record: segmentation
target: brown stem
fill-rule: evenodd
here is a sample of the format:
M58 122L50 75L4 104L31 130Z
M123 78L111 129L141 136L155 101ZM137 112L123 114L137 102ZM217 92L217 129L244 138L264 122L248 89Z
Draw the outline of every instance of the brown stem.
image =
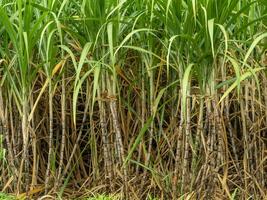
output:
M61 186L59 185L59 180L62 174L62 170L64 157L64 152L66 140L65 137L66 139L66 85L65 78L65 74L63 71L62 80L62 86L61 103L61 128L62 128L61 132L62 134L61 139L60 156L58 172L57 180L56 185L56 189Z
M48 146L49 150L48 153L47 166L46 170L45 187L45 194L47 194L49 185L50 177L50 166L52 154L53 148L53 99L52 84L50 79L49 88L49 142Z

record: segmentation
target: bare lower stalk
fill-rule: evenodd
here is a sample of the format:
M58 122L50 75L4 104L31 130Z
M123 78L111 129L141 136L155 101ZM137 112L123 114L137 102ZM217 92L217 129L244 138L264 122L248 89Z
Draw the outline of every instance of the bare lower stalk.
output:
M0 86L0 118L2 125L3 129L3 133L6 143L8 151L8 163L10 164L13 176L15 176L15 180L16 180L17 172L18 174L16 167L15 168L14 157L12 145L10 142L9 136L8 121L8 113L7 106L5 109L2 94L2 90Z
M267 185L267 175L265 171L263 164L261 168L261 173L263 178L262 179L262 185ZM263 92L264 100L264 104L267 105L267 80L264 76L264 94ZM265 107L264 111L265 109L265 126L267 126L267 110ZM260 149L264 149L266 152L266 143L262 142L262 148ZM267 138L267 133L265 133L267 132L263 133L263 138ZM262 151L262 157L263 159L266 155L267 154L263 153L265 151ZM266 58L267 60L267 57Z
M12 101L10 97L9 102L9 120L6 120L10 122L10 126L11 138L11 145L13 149L11 150L13 150L12 153L14 156L13 156L15 160L12 162L17 163L17 159L15 158L17 153L16 148L17 143L15 138L15 134L14 119L14 114L13 112ZM6 118L8 118L7 116Z
M154 79L154 75L152 71L151 70L150 79L150 113L152 117L154 111L153 110L154 98L155 92ZM151 123L150 127L149 136L148 153L146 159L145 165L147 166L149 163L151 155L152 147L152 143L154 132L154 119ZM146 176L145 174L144 177Z
M184 119L183 112L180 112L180 121L179 126L180 127L176 128L175 135L177 135L176 152L175 158L174 175L172 188L173 192L173 198L176 199L178 195L177 189L178 185L179 169L180 169L182 153L183 133L182 135L183 129ZM179 110L182 110L182 105L181 103L181 109Z
M179 169L181 168L179 168L181 161L180 163L181 157L181 149L182 137L182 133L180 127L181 127L180 125L178 129L177 127L175 130L175 135L177 135L176 152L175 158L174 175L172 184L173 198L177 198L178 194L177 189L178 185Z
M195 152L193 156L192 163L192 171L194 176L192 181L191 182L191 188L192 188L194 181L198 181L196 179L196 165L199 158L199 154L201 153L200 148L201 147L200 144L201 137L203 136L203 119L204 105L204 101L203 97L200 97L200 101L198 117L197 128L196 138L195 147Z
M250 127L251 123L250 115L250 105L249 101L250 91L249 85L250 85L248 80L246 80L246 84L247 83L244 87L245 92L244 95L244 99L241 99L242 102L244 102L244 106L242 110L241 109L241 113L243 112L245 123L248 126L246 127ZM250 166L251 168L250 162L251 164L251 157L252 159L251 151L250 147L251 147L250 133L250 129L247 129L246 132L243 132L246 143L246 146L243 147L246 148L248 161L248 172L250 173L251 171Z
M212 108L211 101L208 97L206 100L207 113L208 123L208 136L206 145L207 147L206 161L205 168L206 166L205 173L205 177L209 177L207 178L206 187L207 191L205 191L208 196L206 196L206 198L210 198L213 192L214 186L214 173L216 165L215 162L216 148L214 144L215 144L216 129L214 117L214 113L212 112Z
M223 161L225 160L223 155L224 145L223 139L224 135L224 133L220 116L220 114L217 107L216 100L217 99L214 95L214 98L212 100L212 104L214 115L214 119L216 126L216 133L217 139L218 141L216 147L217 145L217 157L216 162L217 160L217 166L221 166L220 165L225 162Z
M152 144L154 132L154 121L153 119L150 125L149 131L148 148L147 154L145 158L145 166L148 166L150 163L151 158ZM151 70L149 79L150 83L150 99L149 97L150 102L149 107L151 117L152 116L154 111L153 110L154 98L155 88L153 80L154 80L154 76L152 71ZM142 180L141 187L143 187L145 183L147 176L147 170L145 169Z
M145 78L141 77L141 88L142 86L141 95L141 128L144 127L146 116L146 110L147 112L146 103L146 97L145 84L144 79ZM142 144L143 146L142 142L140 142L138 152L138 156L137 160L140 164L142 152ZM139 165L137 165L136 168L136 175L138 175L139 171Z
M100 116L100 122L102 135L103 145L104 160L105 164L105 168L108 180L111 188L113 188L113 184L112 180L113 178L112 163L112 159L110 149L110 143L107 131L107 125L106 112L104 102L100 101L99 100Z
M242 98L240 101L240 107L242 123L242 127L243 139L242 137L244 153L243 158L244 177L243 179L245 184L245 187L247 190L248 186L248 174L250 170L249 169L249 160L248 139L246 121L245 112L244 101ZM246 196L245 197L247 200L247 194L245 193Z
M229 97L226 97L225 111L226 123L227 125L230 138L231 144L233 151L235 162L237 166L237 169L239 169L239 164L237 152L237 149L234 136L233 133L232 125L230 121L229 115L230 115L229 109L230 105L229 101ZM239 174L239 170L237 170L238 172Z
M25 96L23 102L22 108L23 106L22 113L22 126L23 144L23 153L21 162L20 166L20 170L18 178L17 191L19 194L21 180L23 173L23 167L25 167L25 179L26 191L26 195L28 198L29 184L29 165L28 146L29 140L28 121L28 106L27 99Z
M52 88L52 84L50 81L49 88L49 144L48 149L49 147L48 155L47 166L46 170L45 187L45 194L47 194L49 185L50 177L50 169L51 159L53 148L53 97Z
M115 100L111 100L110 105L111 112L113 120L113 125L115 130L116 144L117 148L118 148L121 159L120 157L121 162L120 165L121 166L123 171L124 187L124 191L126 196L128 195L127 178L127 170L125 165L123 164L125 160L123 145L121 131L120 125L118 117L118 112L117 105Z
M112 138L109 137L108 130L108 124L107 111L106 104L104 101L98 101L99 106L100 122L103 144L103 149L105 166L107 181L110 185L110 189L113 191L114 182L112 180L114 176L114 169L115 171L113 160L113 150L111 142ZM105 95L106 89L106 73L102 74L101 84L101 88L98 93L98 97L99 99L104 98L103 100L107 97ZM118 156L119 149L117 147L115 143L115 160L119 159Z
M30 135L32 150L33 157L32 166L32 171L31 184L31 188L30 188L32 191L37 184L38 169L37 162L37 140L35 130L35 118L33 118L31 124L29 131L30 131ZM33 96L31 96L31 100L30 103L31 109L33 106Z
M61 176L63 164L64 154L65 145L66 129L66 85L65 78L65 74L63 71L62 80L62 86L61 103L61 124L62 128L61 132L62 134L61 139L60 156L57 180L55 185L56 189L60 186L59 184L59 180Z
M191 97L187 96L186 112L185 117L186 115L185 135L185 146L183 160L182 180L182 186L181 190L183 195L186 184L187 186L187 181L190 180L190 175L188 172L189 154L190 139L191 131L190 129L191 125L190 120L191 122L191 109L190 98ZM187 95L189 94L188 92Z
M251 109L251 120L250 120L252 124L256 124L253 127L253 129L250 129L250 133L254 133L255 134L251 134L251 138L249 143L250 157L251 158L250 162L252 173L257 167L255 166L259 166L257 162L258 157L259 156L255 155L257 150L257 130L259 130L257 121L256 120L256 106L254 102L257 102L255 95L256 95L255 90L256 87L255 82L254 80L251 80L249 95L251 97L251 101L249 101ZM257 174L256 177L258 174L257 172ZM254 147L255 145L255 149Z

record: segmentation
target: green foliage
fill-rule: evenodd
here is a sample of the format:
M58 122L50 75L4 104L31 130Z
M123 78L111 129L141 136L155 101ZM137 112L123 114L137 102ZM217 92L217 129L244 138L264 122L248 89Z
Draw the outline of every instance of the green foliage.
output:
M119 199L113 196L101 195L96 195L93 197L91 197L83 199L84 200L117 200Z
M15 200L16 198L14 196L2 193L0 193L0 200Z

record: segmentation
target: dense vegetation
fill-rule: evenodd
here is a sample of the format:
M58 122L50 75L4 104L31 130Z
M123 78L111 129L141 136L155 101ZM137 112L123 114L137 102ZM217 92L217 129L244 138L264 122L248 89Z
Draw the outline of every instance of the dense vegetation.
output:
M266 50L267 44L267 1L237 0L97 0L0 0L0 185L0 191L7 193L14 193L22 197L35 197L45 195L62 197L81 196L98 193L115 194L124 199L143 199L155 197L162 199L262 199L266 198L267 184L267 78L265 68L267 64Z

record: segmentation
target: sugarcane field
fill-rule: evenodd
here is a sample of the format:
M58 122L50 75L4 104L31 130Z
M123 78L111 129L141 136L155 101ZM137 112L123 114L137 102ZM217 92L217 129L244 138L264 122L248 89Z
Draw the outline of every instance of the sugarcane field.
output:
M0 200L187 200L267 200L267 0L85 0L0 0Z

